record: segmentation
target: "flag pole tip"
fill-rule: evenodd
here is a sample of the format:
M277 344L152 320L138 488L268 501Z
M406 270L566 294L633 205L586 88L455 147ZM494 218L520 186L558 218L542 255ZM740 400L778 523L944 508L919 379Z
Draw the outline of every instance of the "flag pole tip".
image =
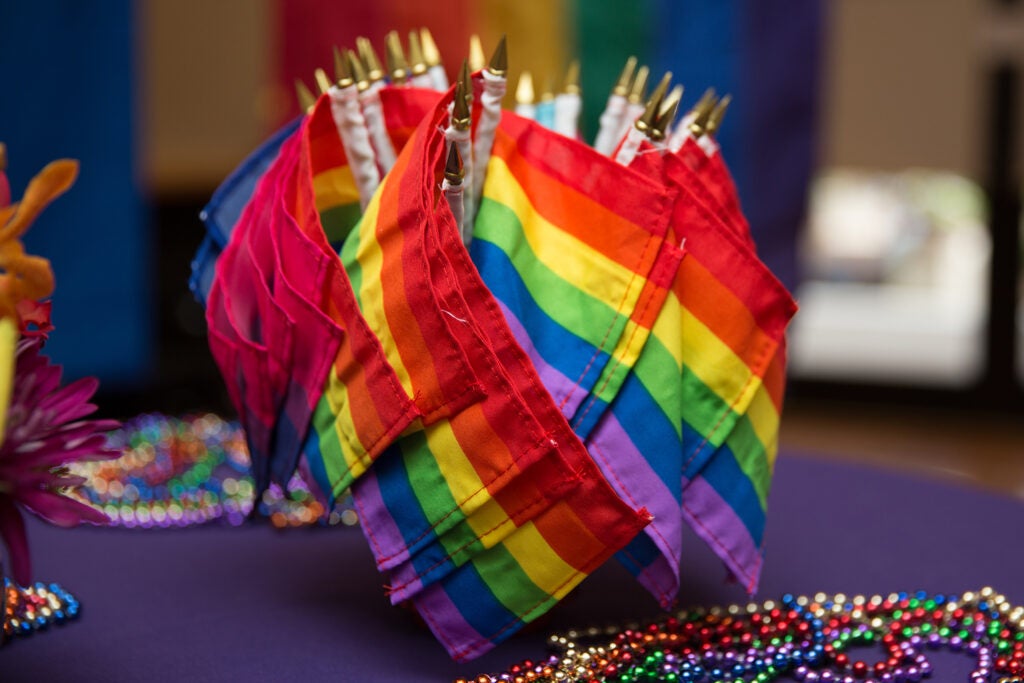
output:
M331 82L324 69L317 67L314 72L314 78L318 88L323 95L329 92L331 86Z
M672 92L661 107L651 130L651 139L657 141L665 139L666 133L669 127L676 117L682 94L682 86L677 86Z
M414 30L409 32L408 37L409 50L408 59L410 66L412 75L417 76L427 73L428 65L425 58L419 33Z
M649 75L649 68L645 65L641 65L638 69L634 78L633 78L627 98L630 103L634 104L638 104L644 101L644 97L646 89L647 82Z
M709 115L705 129L705 133L709 135L714 135L720 128L728 108L732 100L731 95L726 94L717 103Z
M523 70L519 78L515 96L516 103L523 105L533 104L535 96L531 72L527 70Z
M311 113L316 103L316 98L305 83L301 79L295 78L295 87L296 95L300 109L306 113Z
M462 131L467 130L471 124L471 120L470 105L466 90L468 85L460 78L456 84L453 107L451 117L452 126L456 129Z
M409 74L409 68L404 53L401 41L397 31L392 30L385 37L385 58L388 72L393 83L398 84L402 84L407 81Z
M486 58L483 49L481 40L478 34L475 33L470 36L469 57L469 65L472 71L475 72L485 67L486 63Z
M425 61L428 67L438 66L442 64L441 56L438 48L430 31L427 27L420 28L420 37Z
M564 93L577 95L581 94L580 77L580 63L578 59L575 59L570 62L566 75L563 89Z
M507 60L506 34L502 34L497 46L494 51L488 64L487 69L492 75L500 77L507 76L508 65Z
M612 94L618 96L625 97L629 94L631 85L638 61L636 56L630 56L627 60L612 90Z
M347 50L346 52L353 79L359 92L363 92L368 89L370 82L364 66L359 56L353 50Z
M382 80L386 75L377 54L368 38L361 36L357 38L357 47L359 55L365 67L368 79L372 83Z
M336 83L339 88L344 88L349 87L355 83L347 55L344 51L337 46L333 46L333 50L334 66Z
M666 72L652 94L648 101L644 112L636 122L635 127L646 134L654 128L655 120L664 100L672 76L672 72Z
M444 174L449 183L453 185L461 185L464 177L464 166L456 144L450 144L445 167Z

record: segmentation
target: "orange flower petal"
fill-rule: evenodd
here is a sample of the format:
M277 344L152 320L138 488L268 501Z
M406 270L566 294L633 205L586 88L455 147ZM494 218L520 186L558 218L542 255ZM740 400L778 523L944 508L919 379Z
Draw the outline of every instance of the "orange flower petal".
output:
M70 159L61 159L50 163L38 174L30 182L21 201L17 206L14 214L0 230L0 242L4 242L20 237L38 215L49 203L69 189L76 179L78 172L78 162Z

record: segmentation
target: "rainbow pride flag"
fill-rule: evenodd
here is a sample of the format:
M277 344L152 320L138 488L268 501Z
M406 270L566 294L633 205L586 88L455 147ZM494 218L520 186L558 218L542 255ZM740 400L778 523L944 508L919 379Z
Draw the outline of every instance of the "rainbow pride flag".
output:
M750 537L760 539L771 467L764 464L766 447L772 461L778 414L758 409L755 430L746 414L794 308L788 295L756 259L750 249L707 208L708 190L692 190L693 170L674 161L663 166L658 155L649 155L634 169L600 169L607 159L588 159L580 146L507 116L497 138L472 246L474 260L553 397L569 397L578 390L580 400L561 399L562 411L623 500L647 505L656 520L618 557L665 606L671 605L678 591L681 548L681 518L686 518L746 583L755 586L760 553L726 553L702 514L680 514L691 499L683 493L696 476L699 491L706 478L697 474L713 459L712 475L732 456L748 465L731 472L751 483L744 491L761 504L744 515ZM568 205L558 191L577 182L579 168L596 169L584 179L595 184L584 196L628 201L641 196L628 182L634 178L650 187L665 177L676 192L669 235L680 240L686 251L663 239L655 246L655 268L645 273L633 270L628 283L650 295L624 314L633 330L611 341L600 309L610 301L626 301L615 292L586 292L588 273L603 286L616 280L591 262L603 255L584 240L626 233L610 227L611 221ZM582 239L569 245L559 244L561 225L571 225ZM601 356L593 340L631 350ZM608 252L622 265L630 263L629 251L620 245ZM579 364L588 370L603 361L594 381L584 384ZM549 159L563 159L568 173L555 178ZM759 276L752 286L737 283L735 274ZM724 445L736 423L735 451ZM651 220L662 237L667 227ZM745 501L738 488L733 503ZM596 187L595 176L610 186Z
M545 389L468 259L451 216L439 199L436 178L443 157L444 139L437 127L447 114L441 105L422 123L340 252L365 318L421 416L369 469L326 450L306 455L323 463L322 471L335 473L329 491L350 483L365 533L381 569L407 569L392 589L394 599L410 599L456 658L474 657L548 609L591 571L631 539L649 521L646 512L626 505L606 483ZM465 593L467 577L476 577L479 594ZM454 599L470 600L476 611L454 608Z
M796 306L754 253L738 205L718 176L675 155L645 154L627 168L523 118L505 112L496 134L470 251L466 251L439 185L446 148L443 129L452 95L392 86L381 90L385 121L399 157L363 212L326 97L261 159L264 167L222 250L214 239L204 253L211 349L246 428L258 484L287 480L301 463L328 499L350 490L377 567L388 574L389 598L413 606L454 658L476 657L541 615L614 554L666 608L679 592L683 524L690 524L749 590L755 590L761 567L765 512L776 448L785 366L784 330Z

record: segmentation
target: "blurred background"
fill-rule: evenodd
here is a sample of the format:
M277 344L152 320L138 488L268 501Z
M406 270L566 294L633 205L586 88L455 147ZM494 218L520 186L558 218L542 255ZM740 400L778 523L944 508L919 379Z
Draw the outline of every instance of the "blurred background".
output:
M81 175L73 190L44 213L25 239L31 251L51 258L58 280L50 351L70 377L100 375L102 412L123 417L147 411L230 410L207 348L202 311L188 291L189 262L204 233L197 216L217 184L273 130L298 113L292 82L331 62L331 45L352 45L357 34L369 36L380 50L385 32L429 26L452 73L457 68L475 31L489 54L502 32L508 34L512 84L522 69L530 69L539 88L559 87L570 59L582 59L586 137L591 140L607 94L629 54L659 73L670 68L687 89L683 105L693 104L707 86L734 95L720 138L762 257L796 295L802 307L789 336L791 377L782 437L783 448L952 476L1024 497L1024 279L1021 268L1021 169L1024 156L1024 3L1002 0L485 0L343 2L339 0L38 0L0 5L0 66L5 88L0 107L0 140L6 141L14 197L46 162L64 156L81 159Z

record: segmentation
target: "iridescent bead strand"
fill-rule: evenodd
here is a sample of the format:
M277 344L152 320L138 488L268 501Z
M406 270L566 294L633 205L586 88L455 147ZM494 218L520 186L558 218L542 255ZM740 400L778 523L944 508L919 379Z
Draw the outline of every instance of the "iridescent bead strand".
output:
M548 643L553 652L546 660L522 662L497 675L482 674L473 680L479 683L576 682L585 683L633 683L657 681L703 683L750 681L768 683L785 674L806 683L913 683L930 677L934 669L925 652L942 648L974 656L977 664L968 679L972 682L1020 683L1024 671L1024 607L1014 606L989 587L957 596L898 593L873 597L817 594L812 597L785 595L777 602L688 610L656 622L601 629L595 627L552 635ZM846 651L875 644L882 658L874 662L852 658Z
M73 472L86 478L86 483L74 492L82 501L104 511L112 525L143 528L188 526L216 521L238 526L251 518L254 504L254 484L249 472L250 462L243 432L237 423L230 423L213 414L194 415L178 418L155 414L140 415L108 436L111 447L121 450L123 456L114 460L80 464ZM274 485L263 494L257 507L258 512L278 528L314 525L352 525L359 522L349 500L344 498L328 513L303 479L296 474L285 488Z
M0 642L6 643L15 638L31 636L34 632L45 630L54 624L62 624L77 617L81 609L78 600L69 592L56 583L47 584L37 583L26 588L4 578L4 589L3 637Z

